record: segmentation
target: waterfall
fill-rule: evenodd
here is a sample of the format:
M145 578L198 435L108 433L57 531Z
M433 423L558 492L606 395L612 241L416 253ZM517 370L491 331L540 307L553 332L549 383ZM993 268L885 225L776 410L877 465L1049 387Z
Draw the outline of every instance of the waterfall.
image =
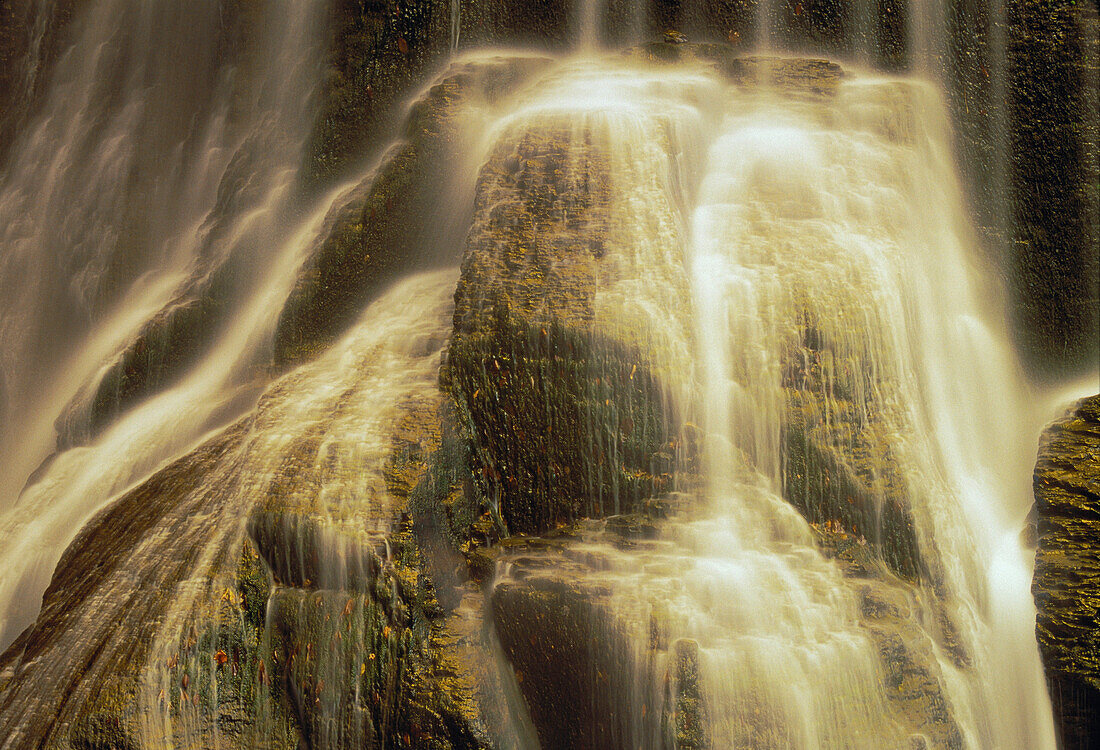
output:
M805 320L812 317L815 336L832 342L829 390L876 412L861 419L887 421L892 444L904 453L911 493L928 506L914 508L919 534L937 545L963 634L973 642L976 674L954 684L953 665L941 664L968 745L983 747L1053 747L1038 656L1031 645L1027 562L1016 538L1028 500L1016 487L1028 458L1001 436L1019 433L1018 423L990 424L991 416L1025 412L1011 400L1021 391L1003 331L988 324L966 264L973 240L955 176L943 106L933 90L913 83L854 81L841 86L829 127L818 107L790 103L732 104L725 128L712 147L694 222L696 297L701 341L713 342L702 355L708 429L722 437L710 451L709 492L729 521L732 539L712 548L744 549L747 529L763 529L784 504L776 497L752 516L754 492L745 497L727 467L738 467L738 447L773 490L781 486L785 342L805 335ZM791 719L807 685L807 662L848 683L808 688L808 695L843 695L861 675L874 675L869 645L853 630L814 615L812 587L795 584L772 621L767 602L756 602L740 616L779 641L756 680L791 693L778 701L783 726L803 726L803 733L786 739L793 747L846 746L838 738L814 733L842 727L847 736L870 736L886 717L874 715L885 696L858 693L821 708L817 718ZM775 580L734 552L725 559L739 570L739 584L776 592ZM835 656L802 653L806 642L844 644ZM797 581L813 570L800 558L796 567L781 567L780 581ZM841 718L855 705L868 712L849 723ZM1012 483L999 476L1006 465L1019 467ZM788 530L763 545L792 544ZM851 603L831 606L833 615L853 611ZM1018 686L1014 697L999 691L1004 684ZM790 601L801 615L792 626ZM791 641L783 642L784 628L792 627ZM806 637L814 627L829 636ZM770 559L765 570L790 557ZM834 578L830 595L842 596ZM828 575L815 571L817 587ZM872 376L861 385L860 371Z
M1033 639L1027 556L1017 537L1027 510L1028 451L1018 441L1026 408L1014 400L1024 391L999 315L996 293L973 273L975 239L957 181L945 108L935 86L908 80L851 77L830 96L797 91L797 66L763 64L778 93L725 86L701 69L670 73L636 68L620 72L606 59L597 69L582 64L545 80L504 129L545 138L564 117L575 130L564 142L579 164L594 146L608 159L610 233L600 224L582 229L613 258L645 257L643 262L608 272L592 302L599 329L640 335L668 369L673 400L702 425L704 486L681 519L665 524L659 542L624 553L597 528L570 554L601 561L575 585L612 588L608 609L633 645L621 656L635 681L625 700L634 719L611 734L625 747L665 747L658 717L678 710L660 687L684 657L695 661L705 708L705 741L717 747L902 747L921 738L939 747L1054 747L1042 670ZM792 454L792 437L819 417L825 433L871 472L872 493L869 509L841 523L799 503L793 462L807 460L798 481L812 482L809 460ZM881 551L908 584L889 574L854 579L819 550L823 538ZM952 717L935 731L922 727L890 673L900 668L919 674L930 699L945 702ZM530 579L561 574L522 568L522 579L501 578L505 601ZM691 296L676 280L676 257L689 269ZM651 654L654 627L676 648ZM643 229L636 237L615 218L622 211ZM676 206L668 232L659 229L665 206ZM890 515L898 502L910 504L903 521ZM663 152L639 147L643 143L665 143Z
M257 18L229 20L213 4L181 4L170 8L122 0L103 1L85 7L72 46L59 57L47 95L11 150L0 184L0 243L3 247L0 300L3 454L0 470L0 528L6 541L1 555L11 571L0 584L1 642L7 644L31 621L54 564L83 523L111 497L240 412L256 389L251 368L261 363L275 317L327 207L301 218L293 184L311 121L301 105L317 82L320 24L316 4L274 3ZM55 423L67 418L83 422L105 374L139 338L148 322L206 293L210 277L224 286L227 314L190 335L221 334L201 368L103 430L87 444L62 452L47 465L41 463L55 450Z
M871 0L848 3L840 42L857 68L779 53L794 46L803 5L761 0L717 28L730 45L640 38L657 6L631 0L578 0L568 6L574 53L557 58L507 50L457 54L462 30L501 10L450 0L428 21L451 64L416 95L402 139L348 181L311 196L300 175L325 71L326 8L316 2L210 3L97 0L82 5L44 84L33 80L48 28L40 13L18 87L36 93L0 171L0 648L0 748L78 746L338 748L356 746L542 747L1055 750L1055 733L1036 640L1030 554L1019 534L1029 510L1036 412L1004 324L1006 303L967 201L949 107L947 7L943 0L922 0L908 8L906 75L873 71L889 30ZM369 21L404 25L392 49L371 48L411 91L425 41L401 4ZM1006 94L1004 4L993 4L991 97ZM272 351L289 309L303 341L277 372ZM707 35L716 4L699 1L675 8ZM1009 167L1002 159L991 171L997 206L1007 207ZM376 63L363 107L392 96ZM1006 144L1008 113L998 100L989 131ZM740 50L734 29L753 29L757 53ZM1009 236L1008 213L995 211L995 232Z

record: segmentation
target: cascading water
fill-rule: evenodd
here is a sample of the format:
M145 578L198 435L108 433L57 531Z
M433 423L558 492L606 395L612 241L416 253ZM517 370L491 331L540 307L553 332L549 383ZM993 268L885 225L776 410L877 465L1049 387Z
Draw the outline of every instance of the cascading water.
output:
M737 57L729 50L599 52L611 8L641 29L645 5L585 0L572 6L579 53L542 69L529 86L499 84L491 55L427 91L461 110L453 140L463 148L431 217L447 225L423 240L450 263L474 205L463 269L415 274L389 288L321 356L271 383L267 367L275 322L306 262L362 193L342 186L308 206L295 189L318 72L322 16L315 3L269 3L254 17L226 20L213 5L91 2L0 177L0 307L3 464L0 469L0 645L29 625L61 551L94 515L61 564L58 591L76 590L75 610L45 609L59 641L33 631L26 658L0 662L0 747L37 746L116 725L88 710L127 697L137 747L411 746L438 724L471 747L553 746L556 738L591 747L988 748L1052 750L1055 736L1036 646L1027 554L1018 537L1029 504L1030 418L993 285L986 282L959 182L938 80L945 46L941 2L917 3L910 28L914 79L849 74L828 62ZM584 636L549 642L553 661L585 648L589 696L554 695L579 714L547 718L532 671L572 668L522 660L542 635L509 625L526 590L580 597ZM499 726L458 725L425 682L462 683L453 665L433 662L445 619L434 591L464 601L465 645L474 655ZM140 386L126 384L127 365L156 342L155 326L211 296L220 300L189 360ZM507 531L486 592L422 575L470 561ZM883 29L871 3L852 4L852 57L870 67ZM565 498L541 518L548 540L531 547L508 496ZM752 14L760 49L780 48L780 8L761 1ZM105 566L90 553L107 522L128 542ZM447 535L424 521L461 527L461 558L427 551ZM545 414L542 433L522 432L507 389L524 411ZM447 6L452 50L468 6ZM497 440L510 452L508 462L476 464ZM464 419L491 425L455 449ZM583 407L574 415L556 399L576 385ZM472 106L447 86L486 86ZM462 507L476 487L489 487L483 508ZM138 665L117 677L139 631ZM476 349L504 329L512 339L498 350ZM527 445L552 446L525 466ZM534 350L544 358L525 371L519 362ZM502 675L501 645L517 674ZM380 168L363 185L395 179ZM536 296L550 282L561 299Z
M5 563L12 572L0 584L0 641L6 645L33 619L37 601L64 546L102 503L240 411L246 400L281 303L327 208L301 222L294 187L303 142L312 124L300 103L309 97L318 77L320 20L313 4L276 4L248 26L256 50L236 61L226 55L241 40L224 38L222 15L214 5L190 5L169 9L119 0L88 5L74 44L58 61L49 93L12 150L0 186L0 224L4 226L1 306L4 452L0 473ZM32 475L55 447L55 423L64 418L83 424L105 373L122 358L150 320L192 303L213 274L225 285L227 314L191 336L223 334L202 368L101 432L90 444L63 452Z
M822 360L830 398L849 398L869 411L861 420L883 420L903 463L923 555L942 555L949 604L974 655L974 673L959 679L941 654L945 685L968 745L983 747L1049 747L1053 744L1039 662L1031 642L1026 565L1016 536L1027 501L997 474L999 466L1018 466L1025 477L1027 456L993 436L1016 432L1010 427L972 434L984 414L1022 413L1021 407L998 408L988 394L1010 399L1020 391L1001 332L987 329L966 267L964 250L971 237L954 177L942 105L933 91L914 83L855 81L841 85L828 123L820 106L770 102L732 109L712 151L696 211L694 238L700 340L714 342L703 356L707 427L720 438L710 452L709 493L735 519L733 548L742 547L745 531L768 525L742 516L745 503L721 467L740 463L727 447L739 447L772 488L782 487L784 388L784 343L804 335L807 316L813 320L814 335L831 343L831 361ZM863 659L803 655L800 644L835 641L852 650L860 638L837 623L827 625L800 617L790 642L779 642L773 653L788 655L762 668L790 695L780 712L786 718L806 685L805 664L824 664L824 674L874 675L871 644L863 645ZM804 729L787 740L793 746L845 746L846 740L813 734L812 725L832 729L843 708L862 704L871 723L845 737L870 737L883 720L872 711L878 701L849 698L823 707L816 721L782 721ZM774 638L785 628L768 620L763 602L743 613ZM812 587L794 586L781 611L811 613L814 608L797 604ZM801 561L783 580L796 580L814 568ZM812 695L843 695L843 685L809 690ZM812 623L830 638L802 637ZM731 555L731 562L752 580L752 569ZM831 607L832 615L850 613L851 604ZM1002 685L1018 686L1013 697L1000 693ZM859 529L869 537L883 535L883 529ZM966 363L966 374L953 369L950 363ZM976 378L973 362L988 366Z
M567 140L579 155L594 147L606 154L613 197L605 213L629 212L640 225L662 216L661 205L678 206L689 229L610 235L609 256L645 258L602 283L593 300L600 329L638 331L672 372L688 376L670 388L681 412L698 415L705 437L703 490L683 519L664 525L660 544L625 554L593 537L566 555L600 560L585 585L612 587L609 609L636 646L627 659L635 676L630 722L601 739L630 747L663 747L674 741L653 722L678 711L660 687L677 668L645 648L655 626L687 654L696 645L705 739L715 747L908 747L920 737L934 746L1053 748L1053 730L1033 636L1027 561L1017 533L1026 512L1027 451L1008 436L1021 434L1013 419L993 426L990 416L1025 412L1011 401L1021 389L1003 331L991 327L965 253L974 241L955 176L944 109L934 89L918 82L868 79L843 81L832 95L797 88L798 74L762 61L760 78L777 79L776 91L728 88L702 70L671 73L633 69L620 73L605 60L597 70L581 65L539 88L536 102L522 105L519 116L528 133L540 133L564 116L581 128ZM836 441L866 452L879 507L857 520L810 525L793 509L792 430L792 411L817 410ZM914 558L895 561L895 568L921 585L855 584L817 550L820 531ZM945 703L949 717L937 728L922 727L912 689L890 675L900 670L920 675L926 699ZM686 255L694 290L690 306L667 268ZM656 126L664 152L638 148L639 138ZM868 611L891 610L906 624L874 622ZM863 444L860 430L874 430L890 451ZM901 523L889 515L902 498L912 505ZM677 324L687 313L695 320L694 337ZM896 552L907 532L915 549ZM618 296L636 278L646 287ZM655 299L664 316L644 314Z

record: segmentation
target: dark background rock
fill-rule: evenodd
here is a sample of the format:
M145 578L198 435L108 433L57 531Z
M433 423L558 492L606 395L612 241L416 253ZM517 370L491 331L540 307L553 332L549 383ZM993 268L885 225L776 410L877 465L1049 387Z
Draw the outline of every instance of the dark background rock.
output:
M1018 342L1031 370L1049 379L1094 368L1100 356L1100 187L1097 96L1100 83L1098 56L1100 30L1095 3L1066 0L1014 0L1008 4L1011 120L1011 181L1015 230L1011 272L1015 299L1013 320Z
M54 0L50 2L35 0L5 0L0 6L0 166L4 163L7 150L11 145L17 130L44 89L54 62L64 46L70 22L81 4L81 0Z

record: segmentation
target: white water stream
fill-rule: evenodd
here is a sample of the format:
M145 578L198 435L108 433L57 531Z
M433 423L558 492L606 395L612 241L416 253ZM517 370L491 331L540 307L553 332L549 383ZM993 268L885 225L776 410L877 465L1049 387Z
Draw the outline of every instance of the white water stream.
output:
M832 97L795 97L737 89L705 67L654 69L617 60L573 60L549 73L543 84L487 129L495 138L567 119L580 140L594 132L611 165L614 237L595 313L605 324L641 331L682 412L693 416L706 432L705 488L693 512L674 522L649 556L612 553L607 577L624 612L662 607L670 636L698 642L711 746L730 747L765 736L770 746L800 748L908 747L909 737L873 638L860 620L860 595L835 563L819 553L812 529L784 498L785 349L810 314L866 413L880 421L897 455L921 550L943 577L912 595L932 671L966 747L1041 750L1054 748L1050 712L1033 635L1030 561L1018 538L1027 509L1035 424L1007 337L999 292L981 267L960 190L944 106L934 86L918 81L866 77L844 80ZM0 183L0 360L3 460L0 469L0 647L33 621L42 592L65 545L96 510L250 406L266 384L262 364L276 316L339 191L303 212L291 193L309 121L301 105L316 83L319 24L314 3L276 3L267 8L251 64L223 65L211 6L186 3L166 15L143 3L114 0L91 5L74 45L59 59L47 98L15 146ZM333 411L336 397L352 388L362 398L330 438L341 445L383 435L392 400L431 390L450 278L444 273L411 279L324 358L286 381L266 412L299 427ZM234 257L244 277L228 323L193 370L27 480L53 449L55 420L212 258ZM921 72L929 72L942 44L941 12L921 12L912 28ZM266 472L294 432L276 427L256 433L247 471ZM577 3L581 45L598 48L599 2ZM943 607L971 663L952 658L931 623ZM196 734L155 713L144 728L150 737ZM344 473L331 491L366 497L372 492ZM649 723L638 718L635 746L660 746ZM374 376L361 378L365 356L393 353ZM153 669L145 686L150 706L167 677ZM771 39L771 6L760 4L758 35ZM206 66L201 76L177 63L197 49Z
M620 68L605 59L595 66L579 62L544 81L507 124L537 134L565 117L580 128L571 141L580 154L594 140L607 154L614 197L607 211L639 228L638 236L612 219L608 272L594 302L600 327L625 327L646 339L681 379L670 386L684 413L696 414L706 433L704 505L664 530L665 541L644 553L622 553L601 544L581 546L610 566L592 578L615 589L618 614L644 639L645 621L659 611L671 637L698 642L709 740L716 747L862 748L906 747L921 734L904 714L913 709L891 695L889 672L907 668L880 656L883 640L867 630L859 591L818 551L810 527L785 499L786 359L809 325L828 345L826 410L834 397L848 399L888 437L912 511L915 538L935 580L909 597L915 620L904 660L919 664L955 723L943 736L925 739L977 748L1054 748L1050 711L1034 638L1029 557L1018 536L1027 510L1031 451L1021 379L1003 327L999 293L975 268L975 242L957 180L945 110L935 87L915 81L863 78L843 81L833 97L736 90L702 70ZM638 666L649 657L637 653L635 668L654 670L655 688L636 676L635 724L626 746L664 747L644 709L661 705L660 668ZM675 281L677 257L686 260L691 296ZM933 622L942 615L955 635L947 638ZM946 644L955 640L967 655L961 662ZM679 207L681 220L668 217L668 206ZM694 335L683 327L684 317L694 319ZM872 538L877 529L849 529Z
M62 551L84 522L111 498L239 413L258 392L254 367L263 366L276 317L333 198L303 216L293 191L304 141L313 122L301 105L318 81L319 9L310 3L275 3L249 27L258 52L244 60L227 59L216 6L186 3L170 9L141 2L116 0L91 4L73 23L80 33L57 63L47 98L14 147L0 183L0 310L3 454L0 458L0 567L0 645L6 646L35 617L40 597ZM107 368L153 315L169 307L193 279L225 262L232 263L237 291L227 302L234 311L203 364L181 382L127 414L89 444L68 450L28 481L34 469L55 449L55 423L74 400L93 394Z

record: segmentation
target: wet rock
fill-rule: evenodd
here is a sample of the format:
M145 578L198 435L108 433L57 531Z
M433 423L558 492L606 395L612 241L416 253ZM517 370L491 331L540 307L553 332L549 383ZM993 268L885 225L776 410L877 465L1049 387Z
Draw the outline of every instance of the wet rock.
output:
M457 42L461 49L474 49L487 46L548 48L558 50L569 49L575 42L574 6L560 0L478 0L461 4Z
M59 450L82 444L100 433L130 408L175 384L208 352L224 331L237 307L234 301L253 291L255 254L268 250L260 246L280 230L271 228L254 230L258 236L237 234L236 220L247 212L259 210L270 197L263 189L266 180L256 177L265 169L264 158L286 144L275 134L255 134L240 144L220 178L215 203L198 231L199 248L187 278L174 290L172 298L149 318L105 367L98 381L93 380L71 402L57 422ZM120 265L125 266L143 262L135 257ZM254 361L253 367L266 368L266 361Z
M1038 608L1036 630L1063 748L1087 748L1100 733L1100 626L1100 524L1100 395L1081 400L1042 434L1034 477L1038 542L1032 591Z
M860 624L876 646L886 681L886 694L899 727L910 736L911 746L962 749L963 740L944 686L944 678L935 651L939 647L954 655L960 665L967 664L961 647L954 639L954 630L938 601L928 601L928 590L901 579L887 567L864 540L856 540L836 523L815 526L814 531L824 552L835 560L846 577L846 582L858 595ZM929 611L938 622L926 622Z
M909 485L896 453L893 416L878 394L895 386L887 378L867 374L874 354L859 347L853 351L839 340L844 335L836 331L828 333L815 314L807 308L784 349L783 376L786 401L783 472L785 497L813 524L827 528L833 525L863 543L899 576L911 581L937 579L921 552L912 514Z
M678 420L666 391L666 369L677 361L653 332L658 321L631 318L630 302L607 293L618 283L621 265L644 261L630 257L637 247L624 232L627 224L612 199L610 152L598 123L582 133L566 118L549 117L519 124L500 139L479 177L474 225L469 235L456 299L454 334L441 381L455 399L458 421L468 441L477 491L481 498L499 498L492 509L509 533L539 533L577 519L628 512L639 508L644 499L672 489L668 456ZM648 272L651 285L670 284L669 294L688 299L684 269L651 264ZM668 198L644 197L653 202L658 241L665 241L662 217L673 216ZM659 325L679 325L675 316Z
M915 622L896 619L890 627L867 625L867 629L876 643L886 676L887 693L892 705L896 710L902 726L932 739L932 746L954 750L961 750L964 746L962 735L954 719L942 685L942 676L938 671L931 641L921 633Z
M680 41L664 40L629 49L625 52L626 56L655 63L702 64L710 66L741 88L750 90L766 87L779 95L807 99L826 99L834 96L845 73L842 67L834 62L818 59L744 55L737 45L708 42L690 43L680 35Z
M220 328L227 306L223 293L216 284L207 285L204 281L196 281L191 291L182 295L149 320L135 338L108 369L95 391L86 415L81 413L81 405L75 402L59 423L59 445L61 449L84 443L114 422L119 415L164 387L173 384L210 344L210 334Z
M274 747L382 745L386 747L479 748L489 745L471 683L455 661L453 638L408 511L409 497L420 484L440 440L439 396L410 396L397 408L385 458L376 468L388 502L351 504L326 485L338 445L320 453L334 413L303 427L284 447L270 476L249 474L248 451L264 451L250 439L265 427L288 385L282 381L271 388L255 414L159 472L97 517L68 549L48 590L41 618L0 658L0 727L16 749L72 743L82 747L138 747L168 740L177 746Z
M306 263L280 315L274 342L274 362L279 368L304 361L325 348L352 323L367 302L402 273L425 263L440 261L440 249L432 245L432 207L445 199L446 171L457 157L459 120L464 104L493 101L520 85L545 60L531 56L494 58L454 64L413 108L406 123L404 140L393 147L378 169L345 196L325 221L324 239Z
M418 615L415 601L405 600L405 609L387 608L375 597L335 591L307 592L287 588L274 594L271 615L276 654L270 666L273 683L278 683L309 746L359 747L392 746L408 745L429 748L473 748L482 746L460 718L470 708L460 705L469 698L456 691L456 673L446 665L446 652L440 651L433 632L434 626Z
M228 429L188 455L173 462L92 519L65 552L44 595L40 617L0 656L0 665L15 666L14 676L4 686L0 709L0 734L14 738L12 748L50 746L65 742L71 731L73 741L91 747L127 746L128 737L135 737L138 725L135 703L140 684L140 669L150 653L159 622L172 603L173 590L190 575L203 540L217 539L219 514L211 511L211 495L201 490L216 465L239 446L247 430L244 421Z
M1097 61L1100 27L1095 4L1058 0L1014 0L1006 5L1009 117L1012 157L1008 164L1012 200L1011 275L1016 303L1012 309L1016 338L1031 369L1042 376L1057 378L1068 372L1086 373L1095 368L1100 351L1100 255L1095 251L1100 241L1100 213L1098 209L1100 177L1100 123ZM971 113L978 111L974 96L989 88L988 72L971 76L975 81L965 102ZM999 163L1000 155L992 152L989 159L966 161Z
M317 187L333 184L391 129L396 108L450 50L447 27L449 10L446 3L401 1L396 3L364 2L360 0L339 0L329 6L330 43L324 80L319 95L319 115L308 145L304 172L306 184Z
M706 42L689 42L683 35L676 32L667 32L674 35L673 39L679 37L680 41L670 40L667 35L659 42L653 42L626 50L625 56L640 59L655 63L701 63L711 65L720 69L724 65L728 65L738 55L738 50L731 45Z
M630 637L618 630L608 612L602 607L600 590L589 590L581 580L565 575L537 576L498 584L492 594L493 615L502 646L516 673L516 677L543 747L623 749L632 722L643 717L633 715L629 669ZM649 715L651 725L655 711Z
M115 716L100 714L95 714L85 718L75 728L70 739L70 743L73 750L137 750L139 746L133 739L123 726L121 721Z
M788 393L788 408L785 447L785 495L811 523L822 524L836 523L851 533L853 540L861 540L896 573L910 580L919 580L924 572L905 487L892 456L888 438L877 424L864 421L856 405L835 399L825 399L811 391L790 389Z
M675 743L676 750L702 750L709 746L707 735L707 720L704 699L699 682L699 647L697 642L689 639L682 639L673 644L673 678L675 686L674 712L673 716Z
M736 57L725 64L724 71L739 87L752 88L767 85L780 93L802 97L825 98L833 96L845 74L842 68L834 62L817 59L787 58L773 58L757 56Z

